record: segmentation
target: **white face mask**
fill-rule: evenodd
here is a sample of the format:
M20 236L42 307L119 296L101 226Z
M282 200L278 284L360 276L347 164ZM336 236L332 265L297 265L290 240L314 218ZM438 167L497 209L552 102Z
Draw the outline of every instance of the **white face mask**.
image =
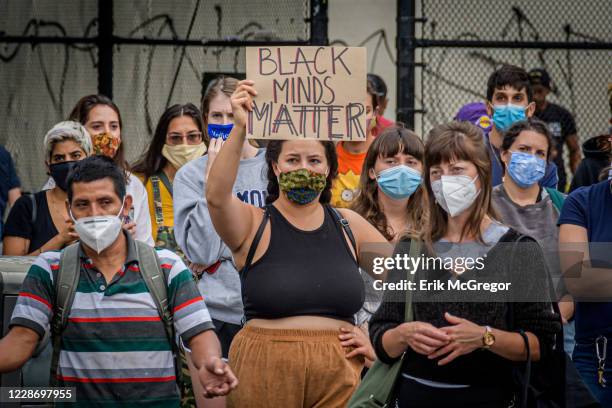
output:
M480 192L476 188L475 183L477 176L472 179L468 176L458 175L460 176L447 176L443 175L440 180L432 181L431 187L437 202L452 218L460 214L472 205Z
M99 254L104 250L114 243L121 231L122 223L120 216L123 210L123 203L121 209L117 215L93 216L80 218L76 221L70 210L70 217L75 221L75 230L78 234L81 241Z

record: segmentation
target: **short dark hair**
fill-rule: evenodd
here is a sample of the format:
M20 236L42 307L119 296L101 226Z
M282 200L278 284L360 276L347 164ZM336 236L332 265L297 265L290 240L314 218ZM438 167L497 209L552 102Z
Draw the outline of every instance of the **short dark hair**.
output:
M552 147L552 135L546 123L536 118L528 118L528 119L514 123L503 135L503 139L501 147L501 151L508 151L518 136L524 131L532 131L545 137L548 143L546 163L549 163L551 159ZM505 165L502 170L505 172Z
M386 84L383 79L379 75L371 73L367 73L367 80L371 82L373 84L374 88L376 91L376 95L383 98L387 96L387 88Z
M69 202L72 202L73 195L72 184L78 182L92 182L106 178L110 178L114 186L115 192L122 201L126 194L126 180L122 169L111 159L107 157L99 155L95 155L86 158L76 163L70 172L67 179L67 194Z
M524 89L526 90L528 102L532 102L533 98L533 92L529 76L526 70L520 67L506 64L492 73L488 80L487 89L487 100L491 102L496 89L502 89L506 86L509 86L519 91Z

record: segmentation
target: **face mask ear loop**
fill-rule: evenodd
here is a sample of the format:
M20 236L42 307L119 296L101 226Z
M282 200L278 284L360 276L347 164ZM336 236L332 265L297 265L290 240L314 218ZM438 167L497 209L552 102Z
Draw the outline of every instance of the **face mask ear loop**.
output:
M122 203L122 205L117 215L117 217L121 217L121 215L123 211L125 203L125 198L124 196Z
M68 212L69 210L69 215L73 222L76 223L77 221L73 214L71 210L71 206L69 204Z

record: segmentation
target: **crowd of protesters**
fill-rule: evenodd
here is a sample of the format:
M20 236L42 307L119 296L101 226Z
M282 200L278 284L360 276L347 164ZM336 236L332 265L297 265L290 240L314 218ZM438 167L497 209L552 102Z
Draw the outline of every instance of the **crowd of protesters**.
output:
M51 384L77 388L77 406L95 406L115 402L128 406L239 407L345 407L373 364L401 364L390 407L519 407L522 396L513 372L527 360L544 363L555 354L560 339L591 399L612 408L612 333L610 250L612 235L612 131L586 140L580 152L575 121L567 110L547 100L553 82L546 71L505 65L490 74L484 102L466 101L452 121L436 125L424 136L384 118L388 91L382 78L369 73L364 95L367 135L362 141L276 140L260 145L246 138L247 117L257 92L257 82L221 76L208 85L200 102L171 105L161 114L149 145L131 167L126 160L121 112L114 102L101 94L82 97L68 116L42 136L48 180L41 191L23 195L10 154L0 146L0 212L10 208L1 230L3 255L38 256L26 275L6 336L0 342L0 373L16 370L37 353L43 339L51 338L53 352ZM373 274L370 263L372 254L485 258L482 269L417 268L414 276L458 280L474 277L527 281L532 300L425 301L402 291L373 291L373 280L400 284L407 276L398 269ZM576 264L584 265L582 281L564 279ZM73 267L68 305L60 290ZM564 146L568 148L570 175L565 169ZM608 87L612 117L612 86ZM566 252L573 245L573 260Z

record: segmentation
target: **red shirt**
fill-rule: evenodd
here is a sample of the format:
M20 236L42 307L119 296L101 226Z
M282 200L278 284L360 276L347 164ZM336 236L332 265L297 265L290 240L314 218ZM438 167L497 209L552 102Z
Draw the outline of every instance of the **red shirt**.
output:
M384 117L377 114L376 119L376 125L372 130L372 135L375 137L379 135L383 130L391 126L395 125L395 123Z

